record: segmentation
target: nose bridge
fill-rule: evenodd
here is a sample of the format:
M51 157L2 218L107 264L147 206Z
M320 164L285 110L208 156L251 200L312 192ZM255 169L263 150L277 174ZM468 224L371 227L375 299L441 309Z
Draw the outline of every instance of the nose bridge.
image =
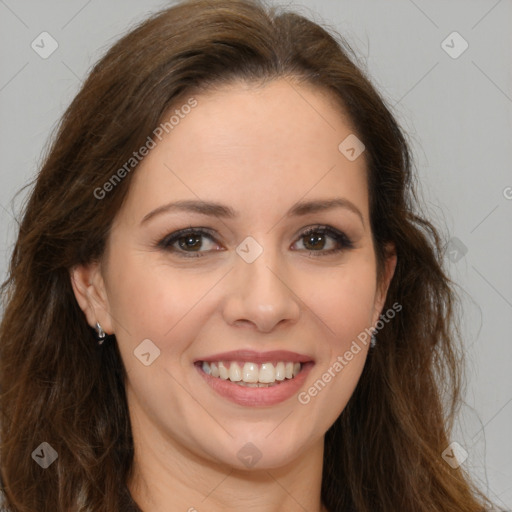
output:
M259 242L254 236L249 236L240 243L237 248L229 294L224 313L228 323L249 322L257 326L261 330L268 331L284 320L295 322L298 317L300 310L298 302L287 281L290 275L286 268L285 261L277 243L272 241L272 235L265 236L259 235Z
M264 300L266 296L274 295L279 292L283 292L280 289L283 285L275 274L283 271L284 267L281 254L275 243L271 241L272 236L268 236L260 244L254 237L247 237L237 248L237 252L239 259L236 264L238 273L240 278L247 287L246 291L252 290L260 295L260 300ZM261 235L258 239L262 240Z

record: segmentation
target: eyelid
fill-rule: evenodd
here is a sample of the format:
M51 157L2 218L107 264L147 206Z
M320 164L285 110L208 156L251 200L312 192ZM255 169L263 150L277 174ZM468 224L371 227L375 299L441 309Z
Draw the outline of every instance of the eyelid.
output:
M354 243L350 237L345 232L331 226L317 224L312 226L302 229L297 236L297 241L310 234L317 233L321 233L326 235L333 239L342 248L338 248L327 250L320 250L318 251L310 250L308 254L320 257L339 253L354 248Z
M172 243L175 243L179 238L187 235L188 234L198 234L202 236L208 237L211 241L216 241L215 237L216 235L214 231L208 228L202 227L196 227L190 226L190 227L177 230L165 236L157 241L156 246L157 246L163 249L169 249Z
M322 224L315 224L303 228L295 235L293 245L306 236L313 233L319 233L327 235L335 241L340 247L328 250L309 250L309 253L315 256L322 256L337 253L351 249L355 246L353 242L344 232L331 226ZM174 231L158 241L155 245L161 249L176 253L185 258L196 257L201 257L205 254L218 251L184 251L171 247L182 237L191 234L203 236L220 245L216 239L216 235L215 231L204 227L196 227L190 226L190 227Z
M326 224L312 224L314 225L307 226L303 228L296 234L296 238L299 238L308 234L320 231L333 236L339 236L344 238L347 242L351 242L351 241L347 234L342 230L338 229Z

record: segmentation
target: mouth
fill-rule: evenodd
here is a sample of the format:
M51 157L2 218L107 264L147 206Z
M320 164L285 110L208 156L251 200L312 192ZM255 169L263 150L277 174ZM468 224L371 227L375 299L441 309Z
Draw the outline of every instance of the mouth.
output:
M216 393L240 405L272 405L283 401L289 398L297 392L310 370L314 365L314 361L309 357L291 352L279 351L260 353L249 351L236 351L205 358L194 362L196 369Z
M198 363L204 373L214 378L218 378L223 380L227 380L240 386L253 387L270 387L278 385L284 381L295 378L301 372L303 363L298 363L281 361L277 362L268 362L259 364L255 362L229 361L223 361L211 362L203 361Z

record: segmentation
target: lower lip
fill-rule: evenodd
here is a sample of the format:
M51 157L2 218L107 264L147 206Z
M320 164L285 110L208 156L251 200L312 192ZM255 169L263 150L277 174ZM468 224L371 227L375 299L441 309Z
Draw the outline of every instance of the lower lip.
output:
M274 386L258 388L241 386L228 380L225 380L218 377L213 377L205 373L200 366L196 364L196 368L209 386L217 393L223 397L237 404L245 406L268 406L277 404L288 399L297 393L305 380L314 363L308 362L303 365L299 374L291 379L287 379Z

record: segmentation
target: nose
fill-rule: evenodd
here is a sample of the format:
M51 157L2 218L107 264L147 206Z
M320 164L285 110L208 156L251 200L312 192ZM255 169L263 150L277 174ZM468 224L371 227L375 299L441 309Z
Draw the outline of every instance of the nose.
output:
M301 309L299 297L293 292L294 284L291 272L287 271L282 255L276 250L265 249L251 264L238 255L235 258L234 268L230 273L229 280L226 284L226 293L223 308L223 315L226 322L231 326L251 328L263 332L270 332L278 326L291 325L298 321Z

